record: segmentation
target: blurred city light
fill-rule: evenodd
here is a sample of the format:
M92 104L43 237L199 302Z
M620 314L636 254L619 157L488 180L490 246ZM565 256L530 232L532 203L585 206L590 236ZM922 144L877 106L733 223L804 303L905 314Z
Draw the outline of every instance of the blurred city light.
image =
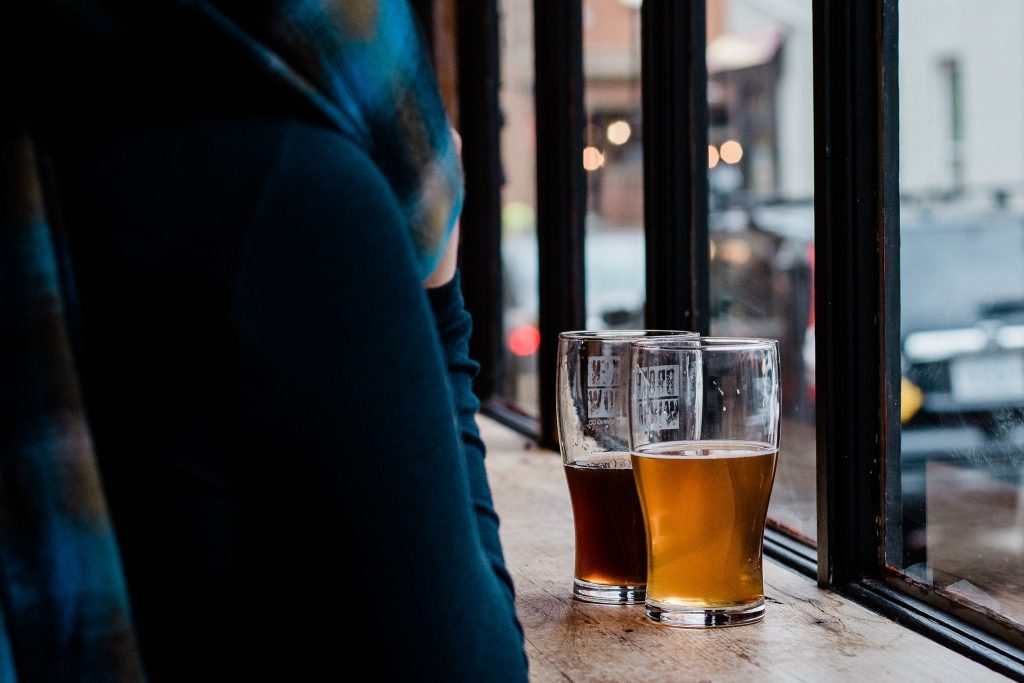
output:
M752 251L750 245L745 241L738 239L725 239L719 246L717 250L719 259L732 265L742 265L748 263L752 255Z
M508 346L510 351L517 356L524 357L532 355L537 352L540 346L540 334L537 328L529 324L525 324L516 328L509 333L508 340Z
M605 159L604 154L597 148L593 146L586 146L583 151L583 166L586 171L591 172L598 170L604 165Z
M728 164L733 164L737 163L742 159L743 153L743 149L740 143L734 140L729 140L721 144L720 150L721 160Z
M617 120L608 125L606 132L606 137L612 144L621 145L628 141L631 136L631 128L628 122L621 120Z
M708 165L709 169L716 167L719 162L720 156L717 148L713 145L708 145Z

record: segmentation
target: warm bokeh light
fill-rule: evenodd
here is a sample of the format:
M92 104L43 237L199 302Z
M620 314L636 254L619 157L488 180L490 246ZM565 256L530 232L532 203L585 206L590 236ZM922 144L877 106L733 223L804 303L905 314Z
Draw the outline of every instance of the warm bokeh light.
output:
M540 334L537 328L528 324L524 324L511 331L508 336L508 346L510 351L517 356L524 357L532 355L539 350L540 342Z
M718 246L717 251L718 258L723 261L732 265L742 265L747 263L750 259L752 255L752 249L748 243L739 239L726 239Z
M709 256L712 261L716 258L717 248L716 242L713 240L709 240Z
M716 167L719 162L720 156L717 148L713 145L708 145L708 165L709 169Z
M597 148L593 146L586 146L583 151L583 165L585 170L589 172L595 171L599 169L604 165L605 159L604 154Z
M743 149L740 143L734 140L729 140L721 144L720 151L721 160L728 164L733 164L737 163L742 159L743 153Z
M606 132L606 136L609 142L616 145L621 145L627 142L631 136L632 131L629 123L623 120L617 120L608 125Z

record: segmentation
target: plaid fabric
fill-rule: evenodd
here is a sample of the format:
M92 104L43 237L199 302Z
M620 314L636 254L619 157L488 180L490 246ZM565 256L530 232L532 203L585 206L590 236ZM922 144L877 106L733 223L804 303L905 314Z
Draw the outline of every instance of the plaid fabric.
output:
M105 503L75 374L63 300L55 236L44 205L38 165L27 135L2 138L0 249L0 681L133 681L142 679L118 551Z
M406 0L271 0L250 5L231 3L232 10L221 11L215 2L178 1L215 26L258 63L260 67L308 99L345 134L366 151L383 172L406 214L419 259L420 277L425 279L437 265L462 206L463 196L462 169L439 93L429 55L423 50L418 29Z
M51 223L59 208L45 203L39 164L29 135L12 129L0 131L0 535L0 681L136 681L144 678L132 623L117 545L107 510L76 377L69 333L67 297L71 283L60 236ZM270 0L230 3L234 10L222 10L212 1L168 0L161 7L172 6L220 32L226 49L248 54L255 68L301 95L375 160L406 212L422 278L435 268L462 205L462 171L430 66L405 0ZM142 11L118 0L73 0L49 4L76 25L109 28L109 18L125 10L129 27Z

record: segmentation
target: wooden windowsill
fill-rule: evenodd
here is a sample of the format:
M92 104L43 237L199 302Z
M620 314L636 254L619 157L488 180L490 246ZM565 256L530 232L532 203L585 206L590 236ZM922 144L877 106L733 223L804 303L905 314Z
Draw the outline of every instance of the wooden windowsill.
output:
M767 560L764 568L767 614L763 623L729 629L695 630L658 626L648 621L641 606L607 606L582 603L570 598L573 569L573 532L571 510L559 456L535 446L520 435L486 418L480 418L481 431L488 447L487 468L498 513L502 520L501 534L506 560L516 585L518 613L524 628L533 681L600 680L796 680L925 680L976 681L1005 679L991 670L815 584L807 578Z

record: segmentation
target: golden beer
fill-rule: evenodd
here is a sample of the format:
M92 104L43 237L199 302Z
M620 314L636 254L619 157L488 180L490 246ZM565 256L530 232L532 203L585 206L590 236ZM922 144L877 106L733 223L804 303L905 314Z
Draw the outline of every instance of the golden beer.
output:
M763 605L762 546L766 516L779 449L759 442L665 442L642 447L632 453L633 470L645 519L648 556L647 605L664 605L666 609L682 607L698 610L714 610Z

